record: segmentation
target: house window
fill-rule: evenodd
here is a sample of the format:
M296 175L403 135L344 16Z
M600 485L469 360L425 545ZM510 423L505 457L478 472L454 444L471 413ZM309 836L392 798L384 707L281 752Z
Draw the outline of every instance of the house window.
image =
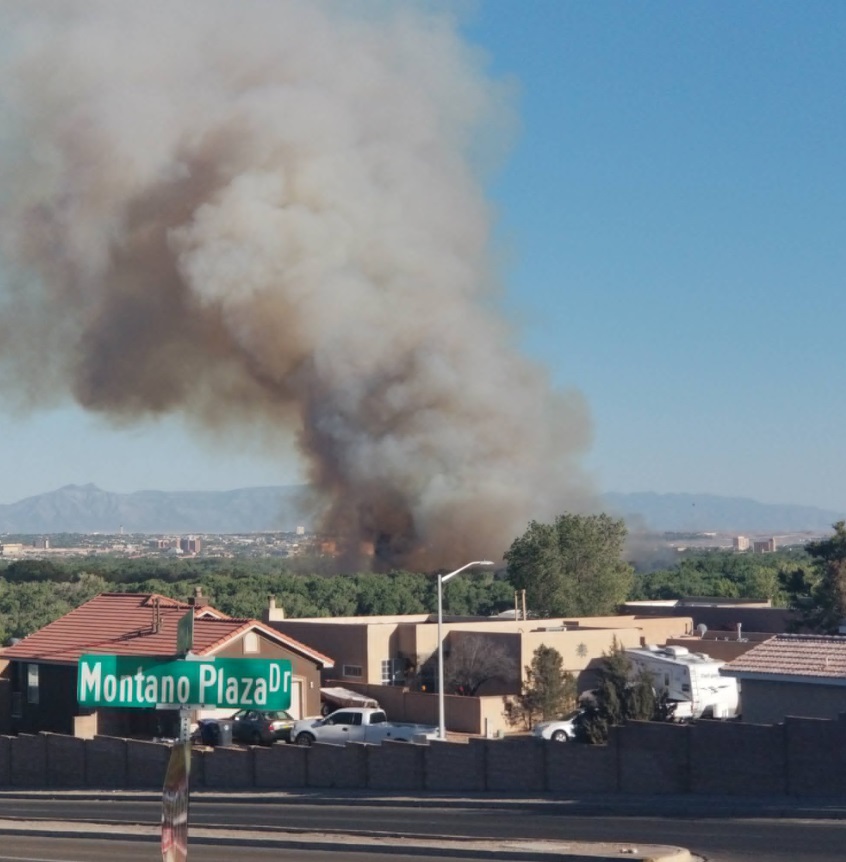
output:
M253 631L245 633L243 640L243 651L245 654L252 653L257 653L260 651L258 634Z
M347 665L343 665L342 674L344 677L357 678L361 678L363 675L362 666Z
M27 664L27 703L32 704L39 704L39 665L35 664Z
M402 675L403 662L402 659L395 658L391 659L382 660L381 665L381 685L393 685L402 684L403 680Z

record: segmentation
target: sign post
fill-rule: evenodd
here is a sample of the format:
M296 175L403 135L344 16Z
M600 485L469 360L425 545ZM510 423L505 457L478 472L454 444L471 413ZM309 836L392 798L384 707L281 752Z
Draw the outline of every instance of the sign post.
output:
M81 655L78 664L77 700L81 706L90 707L178 709L180 713L180 739L172 748L163 789L161 839L163 862L187 862L190 757L191 753L189 720L190 710L200 707L220 707L236 709L285 710L290 707L292 667L289 660L200 657L188 654L193 646L193 611L178 622L177 647L185 658L88 654Z
M161 830L161 846L163 862L187 862L190 758L191 751L190 740L181 741L172 747L163 788Z

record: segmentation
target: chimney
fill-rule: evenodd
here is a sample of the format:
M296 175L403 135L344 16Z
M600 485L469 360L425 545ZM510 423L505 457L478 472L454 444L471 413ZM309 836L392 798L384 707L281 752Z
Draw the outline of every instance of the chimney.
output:
M208 604L207 598L203 595L201 586L195 586L194 590L194 594L190 602L195 608L202 607Z
M285 614L284 607L277 607L275 595L268 595L268 608L264 615L264 622L280 621L285 619Z

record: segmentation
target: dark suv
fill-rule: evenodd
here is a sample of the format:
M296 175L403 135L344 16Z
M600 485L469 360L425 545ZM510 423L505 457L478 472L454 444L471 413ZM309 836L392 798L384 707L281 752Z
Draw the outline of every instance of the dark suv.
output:
M228 741L226 731L221 729L221 724L231 729L232 741L271 745L278 740L289 742L294 719L287 711L263 711L250 709L238 711L228 719L201 719L196 734L201 742L208 745L224 744Z

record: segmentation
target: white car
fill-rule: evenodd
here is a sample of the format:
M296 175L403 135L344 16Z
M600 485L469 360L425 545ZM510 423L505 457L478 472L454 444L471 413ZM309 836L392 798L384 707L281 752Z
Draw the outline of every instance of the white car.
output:
M547 721L536 723L533 727L532 732L533 736L558 742L572 741L575 737L575 722L577 718L581 713L581 710L576 710L560 720Z

